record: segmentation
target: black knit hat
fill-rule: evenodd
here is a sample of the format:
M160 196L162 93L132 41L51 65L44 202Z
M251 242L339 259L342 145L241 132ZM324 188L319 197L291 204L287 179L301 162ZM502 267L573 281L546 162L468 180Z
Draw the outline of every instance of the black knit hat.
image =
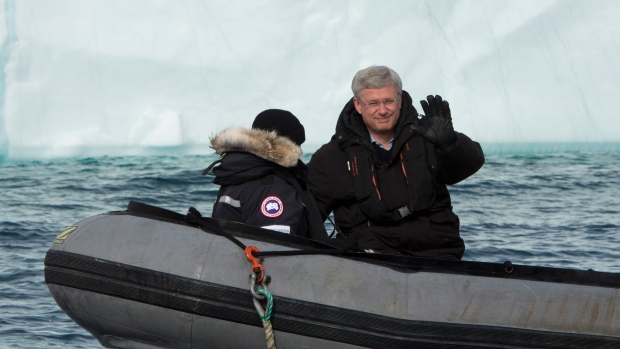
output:
M252 129L259 129L271 131L276 131L278 135L283 136L288 138L298 145L304 144L305 138L305 131L303 126L295 116L291 112L278 109L268 109L258 114L255 119L252 125Z

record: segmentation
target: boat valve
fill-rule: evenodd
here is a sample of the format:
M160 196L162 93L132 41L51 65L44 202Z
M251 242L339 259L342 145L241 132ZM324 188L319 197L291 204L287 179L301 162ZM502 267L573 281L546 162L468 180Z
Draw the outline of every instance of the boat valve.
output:
M509 274L513 272L514 269L512 263L509 261L505 261L504 264L504 268L505 272Z

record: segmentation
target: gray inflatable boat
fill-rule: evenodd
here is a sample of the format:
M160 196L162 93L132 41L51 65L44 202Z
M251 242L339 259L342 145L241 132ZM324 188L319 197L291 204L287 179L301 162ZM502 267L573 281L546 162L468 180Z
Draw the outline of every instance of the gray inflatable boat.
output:
M620 348L620 274L503 264L425 259L358 252L324 243L225 221L181 214L131 201L126 211L112 212L88 218L69 227L55 239L45 258L45 280L56 302L69 317L96 337L103 346L114 348L263 348L267 346L287 348ZM266 342L270 330L272 342ZM256 285L254 278L264 280Z

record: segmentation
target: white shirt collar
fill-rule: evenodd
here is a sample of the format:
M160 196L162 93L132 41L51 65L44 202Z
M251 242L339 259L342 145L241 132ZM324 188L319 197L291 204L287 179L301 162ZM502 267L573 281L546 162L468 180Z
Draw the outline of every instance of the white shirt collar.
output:
M382 144L375 139L372 135L372 134L369 133L370 137L371 144L376 144L380 146L382 148L384 148ZM389 143L388 146L390 147L386 150L390 150L391 149L393 144L394 138L392 138Z

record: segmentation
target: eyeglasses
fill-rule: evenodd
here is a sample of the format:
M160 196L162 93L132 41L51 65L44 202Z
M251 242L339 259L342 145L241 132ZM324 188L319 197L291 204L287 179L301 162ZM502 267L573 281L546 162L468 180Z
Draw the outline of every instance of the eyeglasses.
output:
M398 98L389 98L382 101L374 100L368 102L364 102L358 99L358 102L362 105L368 110L372 112L376 111L380 106L382 104L384 104L385 108L390 109L394 109L398 101Z

